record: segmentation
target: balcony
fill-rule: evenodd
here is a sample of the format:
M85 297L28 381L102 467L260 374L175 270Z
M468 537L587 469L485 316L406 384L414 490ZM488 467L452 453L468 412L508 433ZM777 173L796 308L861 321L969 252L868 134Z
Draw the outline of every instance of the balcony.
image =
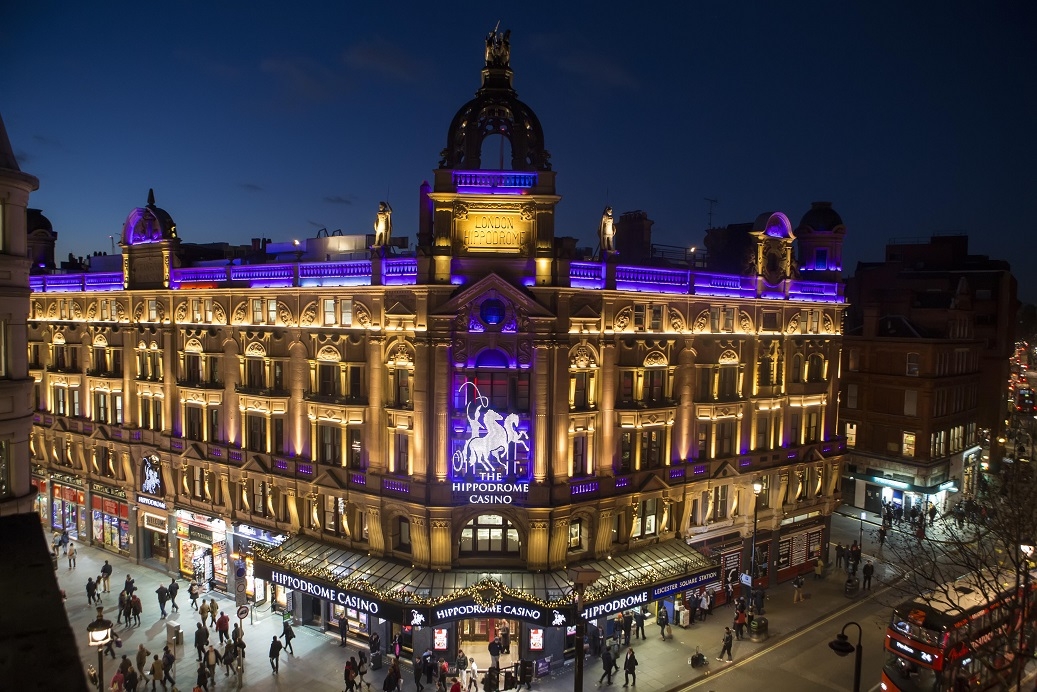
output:
M304 399L316 403L320 403L340 405L361 405L366 406L369 399L365 396L359 396L328 394L322 394L309 391L304 392Z
M615 402L615 409L630 410L661 409L673 408L679 404L678 400L670 398L662 398L660 399L647 399L619 401ZM594 410L593 408L588 410Z
M82 370L76 362L70 365L65 365L51 364L46 367L46 371L51 373L70 374L81 374Z
M259 386L252 386L240 384L235 384L235 393L255 396L272 397L290 397L290 391L283 389L270 388ZM222 383L219 385L222 387Z
M183 388L190 388L216 390L224 388L224 383L217 381L215 382L203 380L198 378L177 379L177 386Z
M117 379L121 379L123 376L122 370L115 370L103 368L91 368L86 371L86 375L92 377L96 377Z

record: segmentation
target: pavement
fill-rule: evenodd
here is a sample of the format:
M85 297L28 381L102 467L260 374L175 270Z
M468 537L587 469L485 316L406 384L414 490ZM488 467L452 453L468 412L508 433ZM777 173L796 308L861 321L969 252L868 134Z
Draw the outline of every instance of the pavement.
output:
M733 607L719 605L705 621L684 628L673 626L673 639L663 642L656 626L646 625L647 640L631 640L639 662L636 689L642 692L670 691L708 676L778 642L797 631L809 627L852 601L844 594L845 572L828 568L823 579L815 579L813 573L805 574L804 601L794 604L792 584L784 583L769 589L764 614L769 624L769 637L763 642L735 641L733 651L734 663L717 661L725 626L732 625ZM100 549L79 545L77 568L70 571L63 556L56 575L68 598L65 604L84 667L97 664L97 650L86 646L87 624L95 618L97 610L86 602L85 579L98 574L105 558L113 564L112 593L102 594L106 617L115 622L117 593L127 573L134 577L144 606L141 627L115 626L123 646L115 651L134 659L139 643L159 655L166 641L166 623L179 623L184 633L184 644L177 647L174 674L179 690L193 690L197 665L192 634L200 617L189 605L185 582L180 579L179 612L171 612L166 619L160 619L155 591L160 584L168 584L172 573L153 569ZM337 633L325 633L308 626L295 626L294 656L282 652L279 674L272 674L267 654L270 638L281 633L281 617L266 604L256 609L244 621L246 656L241 688L233 675L225 678L222 666L209 690L299 690L328 692L344 690L342 669L349 656L356 654L359 641L346 648L340 647ZM850 509L832 516L832 556L836 540L848 544L860 536L859 510ZM876 562L873 591L859 593L854 599L869 598L885 581L896 577L896 571L878 558L874 531L865 531L864 558ZM574 664L570 662L532 683L536 692L573 692ZM583 689L593 691L603 670L599 658L586 658ZM215 598L219 607L233 617L234 603L230 597L214 592L205 594L205 598ZM687 661L697 648L707 657L708 666L694 670ZM403 670L404 692L415 692L409 664ZM373 690L378 691L386 671L368 673ZM489 664L489 655L481 650L474 653L481 671ZM108 658L104 664L105 677L110 679L119 661ZM622 670L604 690L623 688ZM502 667L515 662L502 655ZM214 630L210 632L213 642L218 641Z

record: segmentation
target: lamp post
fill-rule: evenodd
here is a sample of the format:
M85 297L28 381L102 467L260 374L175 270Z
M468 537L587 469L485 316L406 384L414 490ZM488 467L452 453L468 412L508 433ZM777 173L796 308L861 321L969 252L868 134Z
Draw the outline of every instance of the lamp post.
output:
M855 653L855 662L853 692L860 692L861 671L862 657L862 629L860 625L853 620L844 625L841 632L837 635L836 639L829 643L829 647L839 656L844 657L851 653ZM856 627L858 632L857 644L853 647L844 631L852 625Z
M1019 546L1022 558L1023 583L1021 609L1019 645L1018 656L1028 655L1028 644L1026 633L1028 619L1027 607L1029 598L1030 572L1029 562L1034 552L1035 547L1032 540L1024 540ZM1018 666L1017 675L1017 690L1021 691L1025 666L1025 663Z
M112 623L103 617L103 608L98 607L96 620L88 624L88 641L91 646L96 646L98 654L97 687L99 692L103 692L105 688L103 665L104 648L108 644L112 637Z
M758 519L759 497L763 489L762 481L757 478L752 484L754 495L753 531L752 538L751 569L750 575L751 579L749 596L751 601L756 582L757 574L756 558L757 552L757 533Z
M864 525L864 521L866 518L867 512L860 512L860 532L858 546L863 553L863 543Z
M583 692L584 652L584 641L586 630L586 623L582 613L583 598L586 587L593 584L602 574L593 568L582 567L569 570L569 577L576 591L576 640L575 644L576 652L574 679L574 692Z

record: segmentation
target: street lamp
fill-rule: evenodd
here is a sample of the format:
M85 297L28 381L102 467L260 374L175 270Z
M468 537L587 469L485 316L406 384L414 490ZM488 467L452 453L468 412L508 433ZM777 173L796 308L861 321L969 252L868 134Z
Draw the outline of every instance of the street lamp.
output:
M1030 598L1029 588L1030 580L1030 559L1034 553L1035 547L1032 540L1024 540L1019 546L1022 557L1023 582L1019 645L1018 656L1023 656L1028 650L1026 634L1027 612L1027 605ZM1025 665L1019 665L1017 673L1017 690L1022 690L1022 681Z
M574 692L583 692L584 652L584 641L586 630L586 622L582 613L583 596L586 587L594 583L602 574L596 570L588 567L570 569L568 575L576 591L577 596L576 603L576 659L574 675Z
M105 687L103 667L104 648L111 641L112 635L112 622L104 618L103 612L103 608L98 607L96 620L88 624L88 642L90 646L96 646L98 654L97 684L99 692L103 692Z
M851 621L845 625L835 639L829 643L829 647L839 656L844 657L851 653L855 653L855 662L853 692L860 692L861 671L862 657L862 628L858 623ZM855 647L850 643L845 631L851 625L855 626L858 631L858 636L857 643Z
M860 512L860 534L858 546L863 553L863 541L864 525L864 521L867 515L867 512Z
M752 488L755 496L754 503L752 545L750 581L750 602L752 598L752 592L755 587L755 582L757 575L756 557L757 553L757 529L758 519L759 497L763 489L763 482L758 479L752 482Z

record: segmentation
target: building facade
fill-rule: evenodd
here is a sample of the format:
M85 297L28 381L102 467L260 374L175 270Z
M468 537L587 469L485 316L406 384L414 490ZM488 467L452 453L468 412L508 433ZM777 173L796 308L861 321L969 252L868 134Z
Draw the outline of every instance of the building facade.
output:
M83 271L41 271L33 277L29 347L36 410L32 449L45 521L94 543L283 608L305 623L334 628L344 618L354 636L446 651L509 629L525 658L563 657L571 649L577 616L602 626L616 610L667 608L676 623L690 594L736 582L754 561L760 587L809 569L827 549L830 514L838 503L843 446L836 417L842 316L841 235L807 228L799 238L784 213L766 213L747 228L710 231L714 241L737 239L736 273L705 261L686 266L626 265L612 234L627 231L603 215L600 251L591 260L574 256L575 240L555 236L554 209L559 200L539 119L513 92L507 39L498 34L488 40L481 88L455 115L432 185L422 185L416 253L397 254L389 205L379 208L374 238L322 237L293 244L258 243L243 259L201 259L204 248L188 244L153 196L126 218L118 258L95 257ZM479 155L486 133L502 133L511 141L511 169L484 169ZM576 614L570 569L578 565L601 572Z
M975 494L979 480L981 457L978 434L987 429L994 440L1004 428L1005 408L1004 389L1014 345L1013 330L1016 302L1016 284L1007 263L968 254L967 236L935 236L924 243L915 239L887 245L885 263L862 263L846 286L850 307L844 345L840 419L847 446L843 501L873 512L879 511L883 500L907 508L935 503L939 512L961 497Z

